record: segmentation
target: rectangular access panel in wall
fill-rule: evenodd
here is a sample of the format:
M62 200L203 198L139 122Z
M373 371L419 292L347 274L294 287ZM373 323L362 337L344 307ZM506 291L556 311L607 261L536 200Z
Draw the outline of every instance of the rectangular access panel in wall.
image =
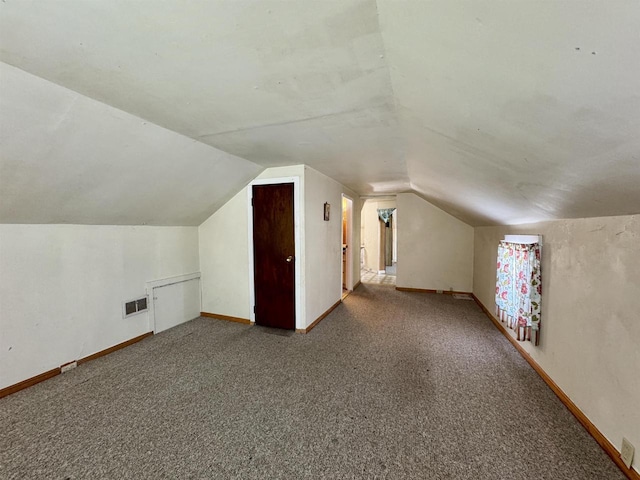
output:
M189 280L162 286L157 286L153 288L154 332L158 333L200 316L200 282L199 277Z

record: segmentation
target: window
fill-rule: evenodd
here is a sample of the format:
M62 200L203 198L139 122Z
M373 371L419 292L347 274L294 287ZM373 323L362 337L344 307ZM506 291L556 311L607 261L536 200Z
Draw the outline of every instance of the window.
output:
M496 314L499 319L517 332L517 339L521 341L529 340L538 346L540 338L541 274L541 237L528 235L526 236L508 236L498 245L496 284Z

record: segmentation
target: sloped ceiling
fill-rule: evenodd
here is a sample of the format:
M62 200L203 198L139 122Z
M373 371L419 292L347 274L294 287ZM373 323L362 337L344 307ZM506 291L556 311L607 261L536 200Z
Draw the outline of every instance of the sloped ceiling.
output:
M5 223L62 223L128 225L198 225L261 171L262 167L93 100L0 62L1 93L0 98L0 222Z
M363 195L413 191L472 225L521 223L549 219L640 213L640 5L635 1L377 1L256 1L220 0L205 2L152 1L33 2L8 0L0 4L0 60L9 65L2 69L1 155L3 205L8 190L13 217L0 207L1 221L59 221L54 215L33 213L47 198L52 211L65 210L64 220L82 223L117 223L196 224L263 167L306 163ZM29 83L46 82L51 94L71 97L55 105L31 93ZM155 172L143 194L127 194L130 178L144 172ZM22 189L27 178L31 180L30 201ZM22 80L19 70L37 76ZM104 154L94 154L96 140ZM48 97L44 86L38 95ZM153 207L162 198L162 208Z

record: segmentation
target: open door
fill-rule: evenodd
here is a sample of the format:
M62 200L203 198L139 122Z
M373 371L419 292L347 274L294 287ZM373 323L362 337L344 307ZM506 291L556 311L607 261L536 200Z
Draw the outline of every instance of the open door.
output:
M352 244L353 238L353 200L343 194L342 197L342 252L342 278L341 276L343 297L353 289L353 255L354 249Z
M287 329L295 329L295 241L294 218L294 183L281 183L283 184L252 185L253 203L253 238L254 260L255 320L258 325Z

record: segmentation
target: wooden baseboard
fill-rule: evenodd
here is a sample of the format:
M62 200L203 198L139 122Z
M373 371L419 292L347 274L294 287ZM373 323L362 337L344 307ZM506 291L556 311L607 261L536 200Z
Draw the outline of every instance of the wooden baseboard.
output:
M53 377L61 373L60 367L58 367L20 382L16 384L0 389L0 398L7 396L29 387Z
M134 344L148 337L153 335L153 332L148 332L141 335L98 352L83 358L77 361L78 365L91 361L119 350Z
M252 322L248 319L243 318L224 315L206 312L200 312L201 316L211 318L228 321L237 323L246 324L251 324Z
M336 308L342 303L342 300L339 300L321 315L310 325L307 328L303 329L296 329L296 332L305 334L308 333L333 311Z
M521 355L539 375L560 400L581 424L626 476L631 480L640 480L640 474L632 468L627 468L620 457L620 453L616 448L597 428L589 419L562 390L509 332L505 326L492 314L476 296L475 294L471 294L475 301L487 316L493 323L514 346Z
M438 293L438 290L430 289L424 289L404 287L397 287L396 285L396 290L405 292L424 293L434 293L434 294ZM455 294L459 294L472 295L472 293L470 292L456 291L452 291L442 290L442 294L451 295Z
M67 362L56 368L30 378L0 390L0 398L4 397L56 376L61 373L61 368L75 362L79 365L103 356L131 345L140 341L149 336L153 335L153 332L149 332L111 347L78 360Z

